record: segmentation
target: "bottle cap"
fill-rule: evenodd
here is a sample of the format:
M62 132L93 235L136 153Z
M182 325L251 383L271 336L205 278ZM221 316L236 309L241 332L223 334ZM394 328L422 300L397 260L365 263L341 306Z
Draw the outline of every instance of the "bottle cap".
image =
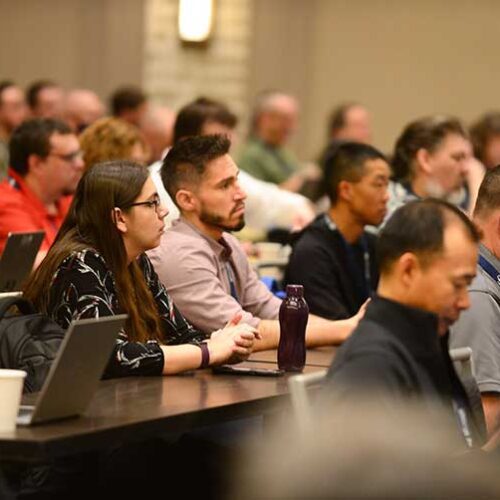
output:
M290 284L286 286L286 291L287 297L295 297L302 298L304 294L304 290L302 285L292 284Z

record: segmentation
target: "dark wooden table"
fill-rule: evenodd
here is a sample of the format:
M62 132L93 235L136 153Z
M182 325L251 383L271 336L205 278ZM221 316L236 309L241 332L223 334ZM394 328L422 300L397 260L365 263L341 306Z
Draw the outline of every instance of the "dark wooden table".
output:
M325 347L311 348L307 349L306 358L306 365L310 367L319 367L328 368L331 364L337 348L332 346L327 346ZM249 360L253 362L268 363L277 364L277 350L269 350L267 351L255 352L250 356Z
M290 375L279 377L258 377L227 375L214 375L209 369L177 376L128 378L103 381L85 414L81 417L32 427L18 427L14 432L0 434L0 460L35 461L117 445L128 441L146 439L160 434L179 433L209 425L251 416L268 414L285 407L289 403L287 380ZM251 362L245 365L266 368L272 367L270 363ZM312 366L304 368L306 373L317 371L319 367Z

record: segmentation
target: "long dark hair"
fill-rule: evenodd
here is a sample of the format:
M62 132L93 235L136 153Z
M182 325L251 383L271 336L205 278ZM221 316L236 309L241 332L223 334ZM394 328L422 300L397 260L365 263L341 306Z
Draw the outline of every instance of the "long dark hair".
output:
M131 340L144 342L149 339L161 339L160 321L156 305L136 261L128 265L126 250L122 237L113 220L112 215L115 206L126 211L139 195L149 175L146 167L130 161L110 161L95 165L84 174L78 186L68 214L58 233L55 241L42 263L29 281L24 292L25 297L33 302L41 312L48 313L49 290L54 275L63 260L72 253L91 247L101 254L114 276L116 284L118 301L122 310L129 315L127 334Z

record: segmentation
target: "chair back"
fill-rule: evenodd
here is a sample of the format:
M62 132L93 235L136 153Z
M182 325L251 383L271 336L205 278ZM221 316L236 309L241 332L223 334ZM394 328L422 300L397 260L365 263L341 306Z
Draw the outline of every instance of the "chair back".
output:
M311 399L311 391L321 386L327 374L327 370L322 370L317 372L305 374L301 374L290 377L288 381L288 385L290 390L292 405L295 416L299 429L304 430L310 429L313 424L313 415Z

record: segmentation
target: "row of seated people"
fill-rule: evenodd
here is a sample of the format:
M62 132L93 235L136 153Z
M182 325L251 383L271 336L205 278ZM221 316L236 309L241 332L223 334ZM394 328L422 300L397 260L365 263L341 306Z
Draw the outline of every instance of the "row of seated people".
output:
M106 376L173 373L226 362L245 360L253 349L276 348L279 338L278 314L280 303L257 279L237 241L229 234L244 225L245 195L238 182L238 169L230 155L230 141L225 135L197 135L179 139L167 154L160 171L160 180L180 212L180 218L164 233L167 212L146 167L129 160L102 158L87 166L56 238L25 289L26 297L65 328L71 320L127 312L131 320L120 337L107 369ZM378 225L386 218L390 170L384 155L369 146L351 143L338 145L331 153L331 162L339 161L339 168L329 167L332 208L312 225L320 223L341 242L336 258L344 263L336 279L339 284L347 270L352 291L347 291L348 300L359 304L376 289L376 293L361 320L362 313L347 319L325 319L311 314L306 338L309 346L345 342L331 367L327 388L343 400L356 397L358 386L398 396L438 400L457 418L459 433L465 448L481 444L474 429L475 423L467 396L447 356L448 329L469 306L468 291L477 270L479 232L462 211L446 201L419 199L426 197L416 192L386 221L377 239L378 266L374 266L373 236L364 231L366 225ZM486 235L487 224L498 228L496 180L500 170L489 170L481 187L474 215ZM81 165L75 151L55 151L55 155L73 155L68 164ZM298 264L316 263L317 258L302 257ZM494 447L495 419L488 420ZM18 178L18 188L9 183L10 188L21 191L25 180ZM485 402L486 416L495 417ZM303 275L316 276L324 272L312 271ZM32 127L41 122L30 122L20 127ZM56 133L60 136L73 139L72 134ZM481 255L495 265L486 251ZM443 136L432 151L442 146Z
M115 373L151 371L157 373L181 370L224 360L245 358L252 348L266 348L277 346L279 331L277 320L279 303L257 280L237 242L224 231L238 230L243 224L245 195L237 180L238 169L229 155L229 141L221 137L179 139L163 163L161 179L181 214L181 219L160 239L166 210L162 209L157 189L146 178L128 202L115 201L102 212L97 213L98 203L105 195L87 194L85 186L89 173L79 185L71 210L50 253L26 290L26 294L43 310L63 323L84 313L96 315L125 310L131 315L130 330L117 346ZM316 312L315 295L321 296L324 286L348 281L351 288L337 301L346 311L320 312L321 316L333 316L334 321L311 317L307 336L309 345L340 342L348 336L358 318L342 320L355 312L358 305L376 289L377 270L373 250L373 237L363 231L366 225L376 225L384 220L389 193L389 166L383 155L369 146L358 144L340 144L333 149L327 174L332 208L303 233L319 230L319 234L335 235L339 249L335 256L342 264L332 264L331 278L315 289L315 280L327 271L314 269L314 264L327 260L316 255L295 257L296 247L288 271L292 277L295 260L302 269L302 278L290 278L305 283L312 311ZM410 132L418 130L417 137L431 141L405 151L402 138L397 144L408 164L409 179L403 203L432 194L440 177L449 182L450 195L460 190L463 172L465 134L455 121L438 118L409 126L402 137L415 139ZM144 311L134 311L135 301L123 296L141 296L141 291L131 292L126 278L130 270L137 277L136 263L160 304L171 306L170 295L194 328L177 318L172 307L160 308L165 338L156 329L150 330L148 314L159 306L144 306ZM112 228L102 231L100 240L92 236L89 227L104 221L110 212L124 248L132 235L131 252L123 255L124 269L119 270L104 254L104 246ZM54 157L68 156L67 165L77 171L83 167L73 135L55 128L48 133ZM442 315L447 325L457 318L462 307L438 297L426 304L423 300L412 305ZM213 337L226 339L223 356L208 343L208 355L196 334L191 338L187 332L200 331L205 335L220 328L224 332ZM34 180L51 170L43 168L44 158L27 154L28 171ZM447 277L445 283L462 293L475 273ZM30 191L26 176L15 176L5 184L6 189ZM136 222L135 213L147 210L156 226L149 229L143 219L132 230L127 226ZM201 347L183 352L161 347L169 342L177 344L192 341ZM455 164L446 177L434 164L443 155ZM95 210L91 225L79 227L77 222L84 209ZM71 183L59 189L65 193L75 188L79 176L72 170ZM134 258L151 249L151 258L160 281L145 256L136 262ZM23 131L42 123L50 127L51 121L36 121L20 126ZM87 286L100 292L87 303L78 299L91 296ZM65 176L55 175L44 182L51 186ZM97 268L105 266L91 276L80 269ZM407 232L415 223L399 222ZM66 152L58 139L70 141ZM421 129L431 126L432 134L423 134ZM495 198L490 192L486 198L490 205ZM483 185L496 173L492 169ZM89 277L97 281L93 284L85 283ZM134 278L132 290L141 282ZM449 148L450 142L464 147ZM64 236L66 230L76 241ZM319 239L324 248L331 246ZM421 191L422 185L431 192Z
M424 196L431 194L435 196L456 199L465 207L472 205L482 173L476 164L471 169L470 148L466 132L460 124L453 120L435 118L427 120L418 120L408 127L398 141L393 166L402 182L391 184L390 206L394 206L413 196ZM297 194L285 191L273 184L262 182L242 170L239 181L247 195L246 223L249 227L264 230L277 226L301 228L314 217L311 207L305 199ZM61 178L50 189L46 187L37 195L52 216L57 216L59 203L65 193L72 193L83 166L78 155L61 157L57 155L60 149L76 154L75 139L68 145L62 144L53 154L47 155L48 146L40 144L47 141L47 131L41 133L40 142L27 145L28 137L13 136L11 170L10 178L16 177L16 172L28 180L32 175L26 176L27 155L31 152L44 159L44 163L65 173L67 179ZM237 118L223 104L205 99L199 99L181 109L174 127L174 139L200 131L204 133L223 132L233 137ZM132 157L140 162L147 162L149 148L143 133L143 139L131 152ZM178 210L161 186L160 195L169 208L171 214L166 223L178 216ZM48 242L52 241L54 234L53 226L58 227L60 219L45 228L48 235ZM429 159L416 154L420 150L432 152ZM103 144L108 144L105 126L101 132ZM4 231L0 231L0 252L4 243ZM24 226L29 223L20 212L18 216ZM39 133L33 129L30 133L35 142ZM9 220L6 226L15 228L14 221ZM462 187L466 177L469 181L466 190ZM44 215L44 206L39 206L40 215ZM159 169L160 163L152 167L155 172ZM61 141L63 137L54 138L49 141ZM73 165L74 172L68 167Z
M79 134L106 113L104 104L95 92L87 89L74 89L66 91L56 82L43 80L33 83L26 92L12 81L0 81L0 180L5 176L9 160L9 143L15 129L28 118L51 118L64 121L75 134ZM175 114L168 107L152 104L140 87L122 86L112 93L109 100L109 114L137 128L142 136L141 160L148 164L161 160L172 143ZM275 227L301 227L313 218L312 204L305 197L281 188L247 173L242 176L242 181L249 195L248 220L247 233L256 237ZM211 100L201 98L197 102L203 113L211 111L215 118L215 123L221 123L234 130L237 125L237 116L224 106L213 106ZM196 112L190 118L196 120ZM275 202L270 203L271 197Z
M335 323L335 329L326 321L315 320L311 344L343 340L355 320L349 320L376 288L378 275L374 250L375 238L364 226L378 226L400 203L434 194L453 195L461 189L467 157L467 134L456 120L437 117L414 122L407 127L398 141L394 163L402 171L407 170L407 183L399 185L389 183L390 170L386 158L373 147L359 143L336 144L325 155L325 189L331 201L331 208L297 236L287 273L287 281L303 283L312 313L331 320L347 319L347 323ZM3 206L8 207L0 219L6 235L10 230L44 229L47 235L40 259L53 241L70 199L57 197L74 191L84 165L92 165L100 161L121 158L144 161L146 147L140 135L125 123L105 118L87 129L81 137L83 162L76 137L60 123L48 120L26 122L12 138L12 174L4 185ZM209 332L220 329L237 315L241 315L244 321L261 330L272 345L277 343L279 301L266 292L256 279L236 241L229 236L224 240L228 250L188 233L191 208L164 237L160 246L150 254L161 280L189 321L202 331ZM197 101L180 111L174 127L176 144L186 137L215 132L230 133L231 125L224 119L216 120L216 116L225 116L224 108L213 102ZM236 230L241 222L242 214L238 212L238 224L232 226L234 217L231 212L227 226L224 213L218 214L222 204L215 189L205 196L196 216L203 221L207 216L222 219L222 229ZM166 193L157 165L152 171L160 201L166 200L171 212L179 213L177 192ZM36 202L36 196L18 197L19 191L29 195L40 193L45 200L55 200L56 214L44 214L42 204ZM241 189L229 197L241 213L246 196ZM237 167L233 167L226 189L236 184ZM388 191L404 191L404 195L396 199L390 197ZM220 229L214 234L209 230L208 235L219 244ZM29 204L33 205L33 213L28 213ZM448 186L446 190L441 186L445 180ZM46 148L53 149L44 157ZM174 187L180 181L174 177ZM47 165L52 160L60 163ZM261 348L270 345L264 341ZM43 226L33 227L41 221ZM394 202L386 207L387 200Z
M252 228L259 235L275 226L301 228L313 218L312 205L302 196L293 192L303 192L315 199L322 194L320 179L321 170L311 164L304 168L288 149L289 141L298 126L299 104L293 96L278 92L264 92L258 95L251 113L250 133L247 141L233 153L242 172L241 183L247 194L247 228ZM56 118L64 121L78 134L104 114L105 106L95 92L83 89L66 90L54 81L36 81L25 92L12 81L0 82L0 178L8 160L8 143L14 130L27 116ZM153 105L139 87L123 86L110 95L109 110L111 114L139 128L146 146L142 156L148 163L161 160L174 137L174 113L166 107ZM493 112L481 117L464 137L468 142L465 155L470 158L472 149L479 163L469 162L460 182L466 189L455 191L450 199L471 209L484 168L490 168L499 163L500 114ZM373 140L370 112L359 103L351 102L339 106L331 113L327 136L328 142L349 140L371 144ZM234 133L238 118L225 106L207 99L199 99L197 103L203 114L212 113L205 127L215 132L220 124L232 132L232 143L238 142ZM404 184L408 182L408 159L402 158L396 144L393 163L393 176ZM452 190L446 181L444 170L431 188L436 196L449 196ZM403 138L403 152L419 133L425 135L430 129L425 123L418 126L418 120L415 128L407 132L414 137ZM394 194L395 198L404 196L406 191L400 188ZM191 119L196 119L196 109L191 105ZM432 138L423 138L423 142L432 142ZM412 146L419 147L419 138ZM447 160L442 156L441 163Z

